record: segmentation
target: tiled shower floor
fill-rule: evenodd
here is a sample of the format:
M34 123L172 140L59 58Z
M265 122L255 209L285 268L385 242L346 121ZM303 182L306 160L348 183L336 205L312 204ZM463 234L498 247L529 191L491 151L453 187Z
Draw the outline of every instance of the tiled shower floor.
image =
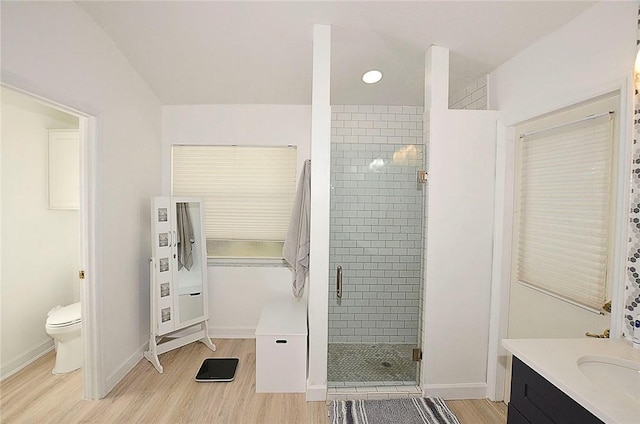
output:
M412 360L412 350L415 345L371 344L328 344L328 387L353 386L416 385L417 364Z

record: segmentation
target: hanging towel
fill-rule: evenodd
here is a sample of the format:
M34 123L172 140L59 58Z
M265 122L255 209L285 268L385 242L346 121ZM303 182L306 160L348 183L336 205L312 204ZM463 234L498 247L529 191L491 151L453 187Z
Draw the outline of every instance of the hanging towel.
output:
M306 160L303 167L298 186L295 200L290 220L288 231L283 250L283 257L289 264L293 272L293 293L296 298L301 298L304 291L304 287L309 267L310 239L310 194L311 189L310 160Z
M184 267L189 271L193 265L192 247L194 242L195 242L188 204L189 203L177 203L176 206L177 234L177 248L178 270L180 270Z

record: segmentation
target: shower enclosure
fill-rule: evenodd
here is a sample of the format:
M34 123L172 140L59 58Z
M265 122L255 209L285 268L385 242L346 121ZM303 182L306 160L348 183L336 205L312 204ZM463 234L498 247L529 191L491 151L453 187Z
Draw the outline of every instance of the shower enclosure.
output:
M417 384L419 362L413 360L415 349L420 347L424 217L426 186L417 180L424 162L422 127L423 107L395 106L349 105L332 107L330 251L328 375L328 387L353 386L411 385Z

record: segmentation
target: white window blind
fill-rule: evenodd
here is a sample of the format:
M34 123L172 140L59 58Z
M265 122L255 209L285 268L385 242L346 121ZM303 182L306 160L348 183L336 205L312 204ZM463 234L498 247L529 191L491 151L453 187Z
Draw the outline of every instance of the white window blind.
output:
M600 310L605 299L609 241L610 190L613 122L609 113L603 116L553 128L522 137L521 162L520 205L517 277L520 282L591 309Z
M172 148L172 194L178 196L196 196L205 198L206 235L208 240L278 241L285 240L296 189L296 147L216 146L190 146L177 145Z

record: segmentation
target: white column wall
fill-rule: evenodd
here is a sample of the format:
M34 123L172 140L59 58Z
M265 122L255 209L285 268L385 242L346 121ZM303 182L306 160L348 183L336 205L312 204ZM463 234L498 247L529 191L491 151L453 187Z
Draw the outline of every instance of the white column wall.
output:
M487 354L488 346L494 207L496 121L498 114L492 111L448 110L448 80L449 70L448 49L434 46L427 52L425 64L425 119L429 128L425 132L425 143L428 148L428 198L426 234L426 257L423 335L423 361L421 381L425 395L449 398L485 398L487 390Z
M308 313L309 331L309 348L307 393L306 397L308 401L320 401L326 399L327 381L328 316L329 243L330 203L330 146L331 124L330 89L331 27L327 25L314 25L313 42L313 85L312 90L311 161L311 233Z
M425 77L424 110L426 114L431 109L447 109L449 101L449 49L438 46L431 46L425 54Z
M423 387L425 394L454 398L484 398L486 394L486 378L492 258L496 122L497 112L485 111L452 111L435 109L430 111L429 200L427 229L426 274L425 341Z

